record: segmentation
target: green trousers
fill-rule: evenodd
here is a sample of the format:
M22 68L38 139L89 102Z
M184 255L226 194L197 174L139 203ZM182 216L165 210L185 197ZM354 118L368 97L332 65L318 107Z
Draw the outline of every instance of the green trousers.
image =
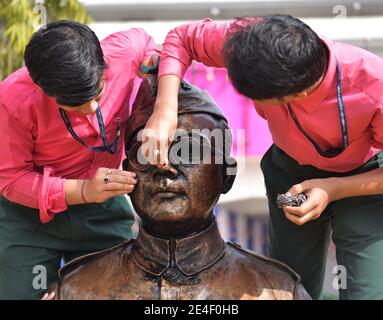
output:
M13 203L0 196L0 299L40 299L45 290L57 279L57 274L62 258L66 262L79 256L111 247L133 237L131 228L134 221L133 211L125 196L112 198L101 204L89 204L69 206L68 210L58 214L51 222L44 224L40 223L38 210Z
M336 247L337 265L342 267L338 269L345 272L346 283L342 283L339 292L339 299L383 299L383 195L354 197L344 199L330 203L320 218L299 226L287 220L282 209L277 208L276 203L277 194L286 192L292 185L309 179L345 176L357 174L381 167L383 163L383 152L379 153L358 169L342 174L320 170L314 167L306 165L302 166L273 144L264 156L261 162L261 166L265 179L269 209L269 255L286 263L301 275L303 284L314 299L319 299L321 295L325 272L326 258L330 236Z

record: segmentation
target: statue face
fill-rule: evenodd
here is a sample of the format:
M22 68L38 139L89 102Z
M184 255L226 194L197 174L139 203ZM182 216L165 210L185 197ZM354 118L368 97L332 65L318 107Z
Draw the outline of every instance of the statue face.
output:
M139 168L134 164L137 160L137 152L132 148L126 170L136 172L139 179L134 191L130 195L134 208L141 218L143 227L150 232L158 235L173 236L184 235L201 230L210 222L212 215L212 210L223 190L228 188L225 184L233 182L233 177L226 178L223 164L214 164L214 149L204 148L204 152L208 149L212 155L212 164L200 163L186 166L180 165L170 165L164 168L160 168L145 164L145 169ZM178 129L182 129L191 134L192 129L217 129L217 120L206 114L179 114ZM139 146L139 143L134 145Z

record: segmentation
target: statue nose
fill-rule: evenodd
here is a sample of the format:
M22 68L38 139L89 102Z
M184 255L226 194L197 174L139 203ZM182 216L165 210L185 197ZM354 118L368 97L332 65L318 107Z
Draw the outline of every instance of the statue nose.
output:
M154 174L155 177L157 175L162 176L168 176L174 179L175 178L178 176L178 172L176 168L174 167L169 163L167 164L156 166L156 168Z

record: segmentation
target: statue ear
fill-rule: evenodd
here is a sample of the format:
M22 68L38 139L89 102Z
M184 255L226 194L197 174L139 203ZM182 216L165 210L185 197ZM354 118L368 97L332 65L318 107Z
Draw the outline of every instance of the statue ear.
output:
M223 184L222 193L225 194L231 189L236 177L237 169L237 163L235 159L231 157L230 156L227 160L227 164L225 165L223 169L224 179Z

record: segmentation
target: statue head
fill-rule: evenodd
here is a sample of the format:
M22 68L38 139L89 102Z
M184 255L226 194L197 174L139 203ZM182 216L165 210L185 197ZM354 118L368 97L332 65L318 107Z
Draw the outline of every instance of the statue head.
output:
M124 170L136 172L139 181L130 196L133 206L140 217L142 227L148 232L158 236L173 237L188 235L200 231L210 224L213 216L213 209L219 198L220 194L228 192L231 188L235 178L237 162L230 156L231 144L231 134L225 117L207 93L196 87L183 82L179 94L178 125L174 141L169 148L169 165L164 167L151 166L143 156L145 144L140 138L140 133L152 113L155 100L155 82L152 77L143 81L138 92L128 124L126 139L126 146L127 158L123 164Z

